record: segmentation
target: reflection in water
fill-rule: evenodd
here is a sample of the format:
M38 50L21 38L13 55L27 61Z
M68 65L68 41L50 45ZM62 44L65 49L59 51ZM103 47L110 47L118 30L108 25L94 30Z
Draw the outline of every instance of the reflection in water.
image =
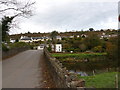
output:
M92 60L92 59L88 61L90 62L81 62L80 60L66 61L67 60L60 61L64 64L62 65L65 66L70 72L78 74L82 76L89 76L105 72L116 71L117 71L117 62L110 60L105 59L99 60L94 60L96 59Z
M88 76L88 74L87 73L82 71L77 71L71 70L68 72L73 73L75 73L81 76Z

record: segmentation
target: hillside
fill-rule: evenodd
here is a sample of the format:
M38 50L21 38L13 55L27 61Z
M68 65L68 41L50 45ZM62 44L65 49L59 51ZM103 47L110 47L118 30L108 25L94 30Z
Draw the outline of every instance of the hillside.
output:
M95 35L101 36L104 32L106 35L117 34L117 30L111 30L107 29L109 30L105 30L91 31L93 32L89 31L78 31L74 32L70 31L71 32L61 32L60 31L59 36L63 36L61 37L66 36L72 36L75 35L73 36L85 34L86 35L90 35L92 33L93 34L97 34ZM44 36L49 37L50 35L50 33L33 33L27 32L29 33L19 34L15 34L8 36L13 39L18 39L22 36L35 37L43 37Z

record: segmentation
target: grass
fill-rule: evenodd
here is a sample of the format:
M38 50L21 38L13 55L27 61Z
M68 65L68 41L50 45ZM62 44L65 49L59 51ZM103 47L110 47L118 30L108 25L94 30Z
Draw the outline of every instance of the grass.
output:
M52 53L52 56L55 57L80 57L85 58L93 56L102 56L107 54L105 53Z
M84 79L86 83L86 87L89 88L93 87L96 88L115 88L115 75L119 73L116 72L105 72L107 73L103 73L93 76L80 76L80 75L77 77L82 78Z

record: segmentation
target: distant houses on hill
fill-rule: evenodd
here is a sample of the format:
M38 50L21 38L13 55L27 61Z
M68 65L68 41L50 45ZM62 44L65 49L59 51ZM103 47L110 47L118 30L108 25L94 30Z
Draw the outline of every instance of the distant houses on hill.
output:
M53 40L51 38L46 36L40 37L31 37L25 36L21 36L19 40L17 41L22 42L27 42L25 43L35 42L44 41ZM89 37L89 35L87 34L83 34L79 35L75 35L65 36L66 35L59 36L61 35L57 36L56 37L57 40L62 40L62 38L76 38L74 37L81 38L79 37L84 38ZM109 39L111 37L116 37L119 35L115 34L110 34L102 33L97 35L99 36L97 37L100 37L100 39L106 38ZM15 39L11 38L10 37L10 42L13 43L16 41Z
M105 33L101 33L103 34L100 36L100 39L106 38L109 39L111 37L117 37L119 35L115 34L109 35Z
M33 37L21 36L19 40L19 42L27 42L25 43L32 42L36 42L43 41L47 41L51 38L47 37Z

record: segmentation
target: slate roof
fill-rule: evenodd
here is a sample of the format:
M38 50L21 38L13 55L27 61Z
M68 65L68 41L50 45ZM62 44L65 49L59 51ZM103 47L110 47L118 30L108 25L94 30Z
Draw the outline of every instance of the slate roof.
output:
M32 37L32 39L44 39L41 37Z
M20 39L22 40L31 40L31 38L29 37L25 37L25 38Z

